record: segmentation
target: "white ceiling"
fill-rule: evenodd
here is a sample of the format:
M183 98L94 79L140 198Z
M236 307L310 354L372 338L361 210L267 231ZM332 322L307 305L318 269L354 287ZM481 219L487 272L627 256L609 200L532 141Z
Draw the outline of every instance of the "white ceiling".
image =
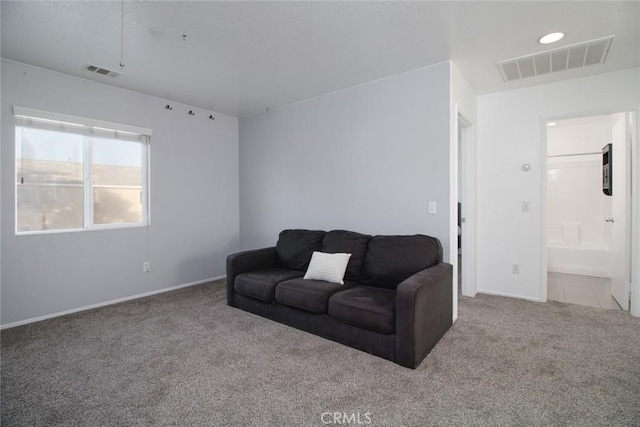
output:
M173 100L197 107L241 117L279 106L452 59L478 94L488 93L630 67L640 66L640 2L543 2L484 2L400 2L394 1L358 2L273 2L153 1L133 0L124 2L124 74L114 78L89 73L84 67L89 63L119 71L121 11L121 1L1 1L2 23L1 57ZM496 62L550 49L537 43L539 37L551 31L564 31L567 37L551 47L560 47L614 34L615 38L605 64L504 83ZM161 28L165 34L159 37L148 32L150 28Z

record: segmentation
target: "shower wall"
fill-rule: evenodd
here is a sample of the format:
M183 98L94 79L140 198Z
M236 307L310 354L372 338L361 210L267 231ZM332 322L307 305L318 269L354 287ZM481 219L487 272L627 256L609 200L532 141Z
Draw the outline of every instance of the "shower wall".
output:
M611 269L610 262L611 230L605 219L611 217L612 202L610 197L602 193L602 162L601 153L602 147L610 142L614 115L605 115L559 121L556 126L547 127L547 169L548 173L547 212L548 271L609 277Z

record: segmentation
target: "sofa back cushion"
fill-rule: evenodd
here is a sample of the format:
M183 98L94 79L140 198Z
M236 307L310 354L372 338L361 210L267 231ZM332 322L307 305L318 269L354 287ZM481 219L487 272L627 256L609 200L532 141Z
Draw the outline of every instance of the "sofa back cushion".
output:
M276 245L276 252L280 266L285 268L302 271L307 270L312 255L314 251L320 251L322 246L322 241L325 231L315 231L294 229L296 230L285 230L280 233L278 241Z
M339 230L335 230L325 233L322 243L322 252L331 253L347 253L351 254L345 275L345 280L358 280L361 272L367 250L368 243L371 238L371 236L349 231Z
M369 242L360 282L366 285L390 289L395 289L403 280L420 271L442 262L442 246L438 239L423 235L414 235L412 236L373 236Z

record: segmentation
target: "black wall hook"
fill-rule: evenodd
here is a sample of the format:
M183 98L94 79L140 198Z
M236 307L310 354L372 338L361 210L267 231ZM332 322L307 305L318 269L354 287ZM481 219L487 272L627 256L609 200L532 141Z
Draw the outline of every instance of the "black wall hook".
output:
M196 115L195 114L192 110L189 110L188 114L192 116Z
M165 107L166 110L172 110L172 105L171 107L168 103Z
M208 118L211 120L215 120L215 117L212 115L211 114Z

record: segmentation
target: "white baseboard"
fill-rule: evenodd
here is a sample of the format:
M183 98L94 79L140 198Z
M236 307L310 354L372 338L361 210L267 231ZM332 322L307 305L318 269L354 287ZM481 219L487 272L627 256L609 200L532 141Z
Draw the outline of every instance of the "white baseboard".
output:
M511 298L522 299L534 302L541 302L543 301L539 298L527 297L525 296L506 293L478 289L476 295L479 293L491 295L507 297Z
M197 281L162 289L112 300L72 309L47 315L27 319L3 325L0 325L0 330L2 330L24 325L40 321L62 316L88 310L115 304L145 297L176 290L209 282L222 279L226 277L226 275L222 275Z
M548 272L557 273L579 275L596 277L611 278L611 273L604 268L584 266L573 265L565 264L567 265L559 264L548 264Z
M459 292L459 296L469 297L474 298L478 295L476 294L480 291L475 291L468 295L461 292Z

